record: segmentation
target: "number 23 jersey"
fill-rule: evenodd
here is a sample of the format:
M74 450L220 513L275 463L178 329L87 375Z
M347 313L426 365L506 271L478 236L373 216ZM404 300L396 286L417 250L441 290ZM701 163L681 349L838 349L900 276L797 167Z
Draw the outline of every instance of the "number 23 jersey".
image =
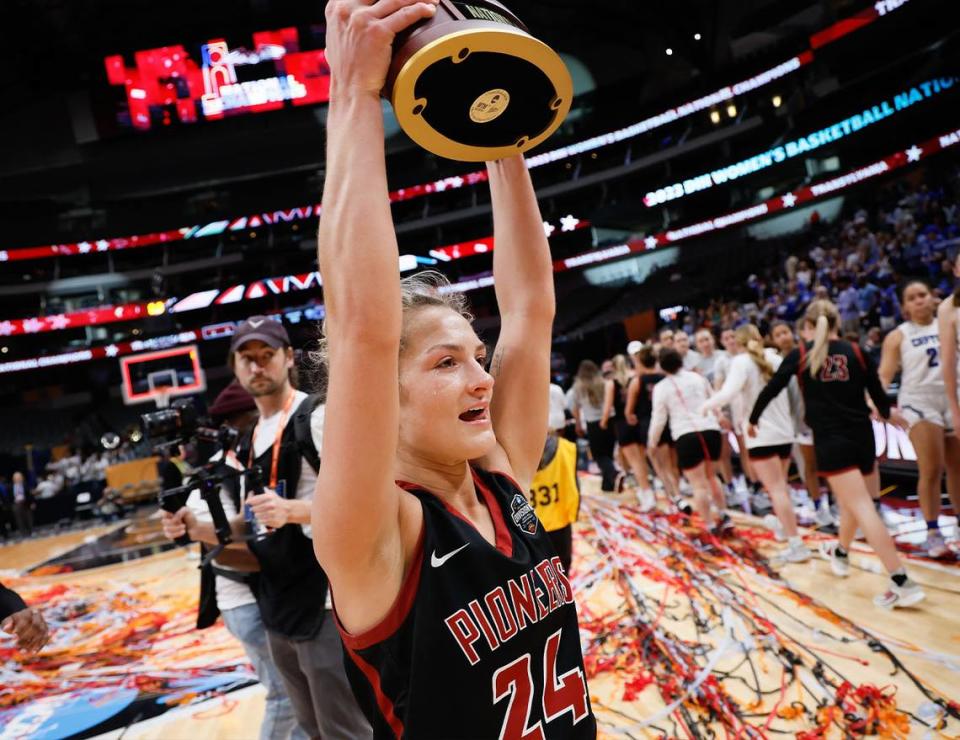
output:
M462 515L425 489L400 484L422 502L423 528L411 566L391 611L378 626L359 636L341 631L345 645L347 675L377 738L406 738L418 740L552 740L596 738L596 729L584 673L576 610L570 584L549 539L521 489L506 475L473 469L476 488L494 522L497 542L490 544Z

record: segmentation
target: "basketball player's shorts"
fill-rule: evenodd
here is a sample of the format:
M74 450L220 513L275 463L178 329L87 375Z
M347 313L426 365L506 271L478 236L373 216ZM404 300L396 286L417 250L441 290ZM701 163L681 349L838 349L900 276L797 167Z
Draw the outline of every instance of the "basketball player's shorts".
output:
M792 444L783 444L781 445L762 446L751 448L747 447L750 460L765 460L775 458L782 460L790 459L792 452Z
M687 470L695 468L705 461L715 462L719 460L722 446L721 432L714 430L690 433L680 436L675 443L677 453L678 465L681 470Z
M824 431L815 435L815 456L819 475L823 477L839 474L858 469L863 475L868 475L874 471L876 466L876 442L871 422L867 420L858 421L841 431Z
M901 413L908 422L911 428L919 422L930 422L948 431L953 431L953 422L946 393L934 394L930 393L922 394L912 394L902 393L897 400Z
M675 447L675 441L673 438L671 430L669 425L667 425L661 435L659 443L661 445L665 445L671 447Z
M637 441L642 445L646 446L648 441L650 418L639 417L636 429ZM669 425L666 425L662 431L658 445L668 445L672 446L673 442Z
M640 431L646 433L647 429L641 430L639 423L635 425L631 425L626 419L616 418L614 424L617 442L621 447L633 444L646 444L646 436L641 439L639 435Z

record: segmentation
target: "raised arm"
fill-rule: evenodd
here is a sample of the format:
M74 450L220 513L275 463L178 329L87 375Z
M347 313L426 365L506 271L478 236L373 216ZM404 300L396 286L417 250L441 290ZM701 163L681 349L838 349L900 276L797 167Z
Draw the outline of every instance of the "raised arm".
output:
M888 334L885 338L882 345L881 358L878 373L881 383L884 389L888 389L900 367L901 362L900 347L903 337L902 331L897 328Z
M950 406L954 423L954 434L960 437L960 424L955 420L960 420L960 402L958 400L957 345L957 312L953 296L942 301L938 309L938 327L939 333L941 366L944 380L947 399Z
M526 487L535 473L541 456L548 415L549 366L555 302L551 256L532 182L523 158L518 156L488 164L493 208L495 237L494 266L495 289L501 321L501 331L490 369L495 381L491 412L496 436L508 464L521 486ZM489 464L496 465L499 461L491 459Z
M749 418L749 424L753 426L757 425L762 414L771 401L788 385L790 380L798 373L800 350L793 350L784 360L773 376L759 394Z
M312 527L315 552L347 612L356 616L359 610L348 607L371 592L398 592L404 565L399 520L400 496L393 479L399 415L398 362L401 327L401 304L397 246L388 197L383 124L379 92L385 81L394 36L415 21L435 13L435 3L406 0L382 0L374 4L350 0L331 0L327 6L327 57L332 70L323 210L318 235L318 256L324 291L329 380L323 437L324 453L313 503ZM387 609L371 602L369 618L375 622ZM363 621L363 616L348 619L352 627Z

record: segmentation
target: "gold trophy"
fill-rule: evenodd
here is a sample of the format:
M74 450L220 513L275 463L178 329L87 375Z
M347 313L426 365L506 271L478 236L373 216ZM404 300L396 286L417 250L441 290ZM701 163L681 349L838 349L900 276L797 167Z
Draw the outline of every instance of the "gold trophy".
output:
M394 44L394 53L383 94L392 104L400 126L420 146L440 156L461 161L491 161L527 151L547 139L564 120L572 104L573 86L569 72L557 52L531 35L521 21L497 0L440 0L435 15L399 35Z

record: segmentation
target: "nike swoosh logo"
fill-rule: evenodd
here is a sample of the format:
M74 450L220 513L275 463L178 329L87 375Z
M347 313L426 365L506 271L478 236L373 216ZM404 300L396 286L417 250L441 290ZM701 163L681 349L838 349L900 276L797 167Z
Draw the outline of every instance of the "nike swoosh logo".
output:
M469 544L468 542L459 548L441 557L437 557L435 549L431 556L431 565L435 568L439 568L454 556L467 547Z

